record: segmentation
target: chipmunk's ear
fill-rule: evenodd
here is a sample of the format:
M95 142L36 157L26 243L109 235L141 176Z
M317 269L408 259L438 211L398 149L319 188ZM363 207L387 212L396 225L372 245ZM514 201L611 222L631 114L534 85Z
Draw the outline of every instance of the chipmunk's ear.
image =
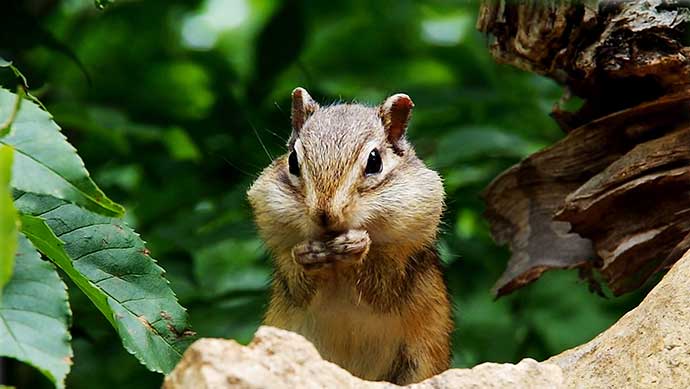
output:
M295 133L299 132L306 121L319 107L318 103L316 103L305 89L297 86L292 93L292 102L291 113L292 127Z
M379 107L379 114L384 128L388 137L389 142L396 148L400 148L400 142L406 130L409 121L411 117L412 110L414 104L408 95L400 93L388 97Z

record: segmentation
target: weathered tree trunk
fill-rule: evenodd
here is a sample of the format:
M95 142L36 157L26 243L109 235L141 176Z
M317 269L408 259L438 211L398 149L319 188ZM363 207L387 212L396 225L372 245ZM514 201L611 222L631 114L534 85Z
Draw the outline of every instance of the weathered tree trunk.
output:
M490 50L496 60L555 79L565 87L565 96L574 94L585 100L578 112L566 112L555 106L552 115L567 134L561 141L530 156L495 179L485 191L486 213L495 241L509 244L512 256L505 272L494 287L499 297L534 280L546 270L554 268L580 268L583 275L591 274L592 269L599 271L614 293L621 294L635 289L657 271L672 264L690 247L690 41L689 37L690 9L687 2L651 0L609 2L523 1L486 1L481 6L478 29L491 35Z

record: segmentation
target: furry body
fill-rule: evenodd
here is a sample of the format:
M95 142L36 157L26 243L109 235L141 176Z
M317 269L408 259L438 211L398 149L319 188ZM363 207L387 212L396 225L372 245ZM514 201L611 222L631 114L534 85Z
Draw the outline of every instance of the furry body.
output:
M439 176L420 161L403 135L413 105L406 95L394 95L376 109L352 103L321 108L299 87L293 94L293 134L289 145L292 156L282 156L265 169L249 190L248 195L261 234L272 253L275 264L271 299L264 323L302 334L314 344L324 358L338 364L361 378L405 384L422 380L448 368L450 355L449 339L452 328L450 305L436 254L433 248L443 207L443 187ZM381 164L379 172L367 173L375 156Z

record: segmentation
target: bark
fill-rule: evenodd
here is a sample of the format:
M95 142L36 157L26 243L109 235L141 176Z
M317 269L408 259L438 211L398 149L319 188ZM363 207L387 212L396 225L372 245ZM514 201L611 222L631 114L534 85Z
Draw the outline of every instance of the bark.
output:
M512 255L505 272L495 285L495 293L500 296L535 280L546 270L556 268L579 268L584 276L598 270L616 296L637 288L658 270L668 267L690 247L690 100L690 37L687 31L690 21L690 9L687 2L652 0L637 0L624 2L494 1L482 3L477 28L491 36L490 50L495 60L552 78L564 85L566 96L573 93L586 101L578 112L565 112L555 105L552 115L567 134L561 141L530 156L495 179L485 191L486 213L495 241L510 246Z

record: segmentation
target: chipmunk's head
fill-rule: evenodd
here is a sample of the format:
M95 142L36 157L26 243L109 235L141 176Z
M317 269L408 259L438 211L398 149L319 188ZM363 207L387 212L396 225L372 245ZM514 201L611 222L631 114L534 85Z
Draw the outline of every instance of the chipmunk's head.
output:
M408 246L413 250L430 244L434 241L440 216L443 208L443 188L439 176L420 162L404 135L413 109L412 101L406 94L395 94L376 107L369 107L357 104L344 104L320 107L303 88L296 88L292 94L292 134L288 144L288 153L274 161L253 184L248 193L260 231L270 248L275 250L288 249L293 245L307 239L319 239L351 229L367 229L373 246L397 245L402 249Z

